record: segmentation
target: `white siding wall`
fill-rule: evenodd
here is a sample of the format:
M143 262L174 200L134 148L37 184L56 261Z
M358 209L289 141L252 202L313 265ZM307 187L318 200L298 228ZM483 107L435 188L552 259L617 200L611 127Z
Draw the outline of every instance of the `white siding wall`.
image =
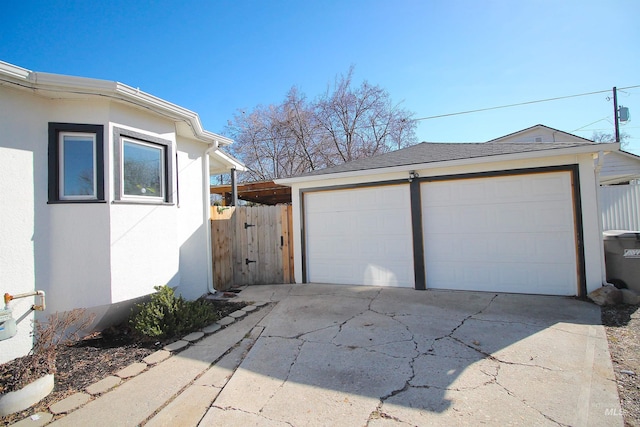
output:
M600 197L603 227L603 230L640 230L640 185L618 185L614 186L604 186L600 187Z

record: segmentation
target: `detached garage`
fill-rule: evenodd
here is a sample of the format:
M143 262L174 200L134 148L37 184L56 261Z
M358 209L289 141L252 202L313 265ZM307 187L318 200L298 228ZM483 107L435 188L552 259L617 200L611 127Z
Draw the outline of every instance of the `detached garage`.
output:
M618 144L553 143L529 144L507 143L453 144L422 143L408 148L287 179L276 181L292 187L294 211L296 282L411 287L418 289L448 289L581 296L601 286L604 280L601 232L597 196L599 159L608 151L618 151Z

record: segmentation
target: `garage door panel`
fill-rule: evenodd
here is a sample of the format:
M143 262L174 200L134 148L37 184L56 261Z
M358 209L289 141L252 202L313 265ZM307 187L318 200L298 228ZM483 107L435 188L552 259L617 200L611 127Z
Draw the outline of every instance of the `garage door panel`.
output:
M428 278L442 285L437 288L457 290L477 290L498 292L556 294L563 289L568 295L575 291L575 277L560 265L535 264L527 263L514 264L512 268L499 270L482 263L472 264L463 269L458 268L458 262L443 262L432 264L435 272Z
M462 263L466 262L470 259L474 261L500 264L501 263L534 263L561 264L572 263L574 259L574 249L568 242L572 237L565 233L561 234L551 233L544 235L540 233L520 233L508 234L502 235L472 234L436 234L430 235L430 241L425 250L425 257L432 261L439 261L448 260L453 262Z
M305 217L307 280L314 282L323 282L341 284L357 284L414 287L413 254L409 190L407 185L316 192L305 194Z
M428 288L457 289L574 295L577 289L577 276L572 188L569 171L551 173L432 182L421 184L423 216L424 252Z
M555 200L566 201L567 191L570 187L571 178L569 174L562 172L563 176L525 175L509 177L498 177L473 179L466 182L458 181L455 187L447 186L453 181L447 181L428 183L433 187L428 194L423 194L423 204L430 206L458 206L483 204L490 200L492 204L531 202L539 201L546 202Z

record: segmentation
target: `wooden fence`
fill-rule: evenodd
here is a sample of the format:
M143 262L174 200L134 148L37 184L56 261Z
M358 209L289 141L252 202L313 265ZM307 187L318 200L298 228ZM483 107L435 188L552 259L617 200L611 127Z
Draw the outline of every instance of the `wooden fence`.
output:
M214 285L217 290L226 290L234 286L263 284L294 283L293 261L292 208L289 204L276 206L232 207L212 207L211 216L213 271Z

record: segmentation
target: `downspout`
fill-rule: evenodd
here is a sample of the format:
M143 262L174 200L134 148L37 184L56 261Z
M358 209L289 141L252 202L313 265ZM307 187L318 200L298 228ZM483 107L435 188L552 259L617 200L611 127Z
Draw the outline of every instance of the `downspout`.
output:
M203 175L207 178L203 180L203 222L205 225L207 240L207 284L208 292L212 294L216 292L214 284L213 272L212 249L212 239L210 217L211 219L210 208L210 154L218 150L219 144L217 140L214 140L214 142L208 146L204 153L203 170Z
M597 211L599 216L598 220L599 232L600 248L599 248L601 267L601 280L603 286L607 284L606 277L606 266L604 256L603 230L602 211L600 197L601 188L600 181L600 172L602 168L604 154L602 150L598 152L595 163L594 172L595 179L597 187L596 196Z

